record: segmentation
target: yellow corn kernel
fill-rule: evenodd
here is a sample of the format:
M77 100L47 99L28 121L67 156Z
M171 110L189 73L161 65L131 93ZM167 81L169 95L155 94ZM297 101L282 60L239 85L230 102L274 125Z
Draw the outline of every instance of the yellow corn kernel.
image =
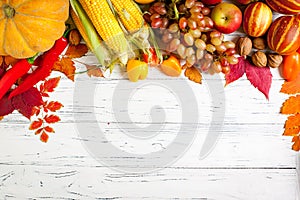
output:
M121 28L119 25L106 0L79 0L80 3L92 22L98 33L108 47L110 47L116 53L120 56L120 61L124 64L126 64L128 60L128 56L127 52L129 45Z
M133 33L139 30L143 26L144 22L144 20L141 12L136 3L131 0L109 0L111 1L113 6L121 21L124 26L129 33Z

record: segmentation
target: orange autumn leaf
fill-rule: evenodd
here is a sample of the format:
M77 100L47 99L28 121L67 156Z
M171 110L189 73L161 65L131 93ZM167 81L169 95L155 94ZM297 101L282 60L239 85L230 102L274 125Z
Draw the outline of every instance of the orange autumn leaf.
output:
M296 95L298 96L290 96L289 99L286 100L283 104L281 108L281 113L284 114L295 114L300 113L300 95Z
M45 116L44 119L45 121L50 124L51 123L55 123L61 120L60 119L58 116L51 114L53 115Z
M63 107L63 106L60 102L54 101L50 101L46 106L47 109L53 112L55 112Z
M289 129L290 128L296 128L300 126L300 114L294 114L296 115L289 116L286 121L285 124L285 126L284 127Z
M70 59L72 58L62 58L62 59L56 62L55 63L53 67L53 70L62 72L66 77L73 81L74 81L74 77L76 69L74 65L74 62Z
M47 142L49 138L48 134L47 134L44 130L40 136L40 139L41 141L46 143Z
M45 81L43 85L41 85L41 92L53 92L56 87L57 87L60 80L60 77L55 77L57 78L52 78Z
M37 120L39 121L33 121L29 127L29 130L33 130L37 129L41 127L43 123L42 119Z
M77 58L81 57L87 53L88 51L88 49L86 45L84 44L79 44L77 45L69 45L69 46L65 54L60 60L56 61L53 67L53 70L62 72L64 74L71 80L74 81L74 77L76 69L72 60L73 58Z
M285 81L281 88L280 92L287 94L295 94L300 93L300 73L295 80L291 81Z
M39 128L39 129L35 131L35 135L37 135L41 133L44 129L45 128Z
M6 65L12 65L12 66L17 63L19 59L17 59L11 56L5 56L4 59L4 63L5 61Z
M44 130L50 133L55 133L54 129L52 127L48 126L44 127Z
M104 77L102 72L100 68L96 66L92 66L86 65L87 71L87 75L90 77L94 76L95 77Z
M300 131L300 127L296 127L298 128L285 128L283 135L286 136L294 136L298 135Z
M2 65L4 61L5 65L10 66L8 65L13 65L17 63L19 59L17 59L11 56L0 56L0 65Z
M299 136L294 136L292 140L293 143L292 148L293 150L298 151L300 150L300 141Z
M72 59L73 58L79 58L86 54L88 51L88 47L84 44L80 44L76 45L69 45L69 46L64 56L65 57Z
M190 67L186 69L184 75L190 80L200 84L202 83L202 76L198 69L197 69L194 67Z

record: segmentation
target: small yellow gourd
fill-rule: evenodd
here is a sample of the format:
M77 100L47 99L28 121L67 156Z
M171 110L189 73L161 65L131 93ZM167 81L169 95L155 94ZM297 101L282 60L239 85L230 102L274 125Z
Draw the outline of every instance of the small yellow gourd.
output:
M27 58L33 56L38 52L44 52L51 48L56 40L63 35L65 28L65 22L68 18L69 14L69 0L54 0L56 1L48 0L0 0L0 55L9 55L16 58Z

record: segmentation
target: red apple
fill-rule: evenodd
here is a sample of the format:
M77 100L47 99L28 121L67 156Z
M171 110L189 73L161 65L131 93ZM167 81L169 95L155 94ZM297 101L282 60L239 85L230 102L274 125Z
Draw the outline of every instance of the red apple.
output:
M215 5L222 2L222 0L202 0L200 1L206 5Z
M211 15L211 19L212 19L214 23L214 27L219 31L223 33L228 34L233 32L237 30L241 26L242 20L242 13L240 9L235 5L231 3L224 2L215 6L212 11Z
M237 0L238 3L245 5L250 4L250 3L258 1L259 0Z

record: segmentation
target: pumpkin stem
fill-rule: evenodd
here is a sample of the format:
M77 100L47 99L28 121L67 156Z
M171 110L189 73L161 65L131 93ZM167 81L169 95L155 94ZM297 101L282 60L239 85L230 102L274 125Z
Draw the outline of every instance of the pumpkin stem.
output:
M15 9L10 6L6 4L6 5L3 6L3 9L6 17L9 18L13 18L15 14Z

